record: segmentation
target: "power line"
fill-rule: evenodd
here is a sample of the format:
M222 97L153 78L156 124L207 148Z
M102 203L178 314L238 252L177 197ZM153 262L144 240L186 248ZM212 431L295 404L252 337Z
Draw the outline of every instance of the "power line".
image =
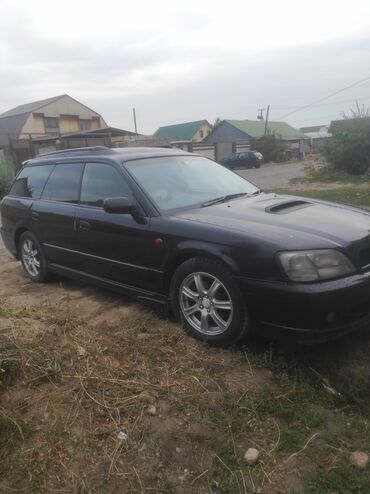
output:
M300 107L280 117L282 119L284 119L293 114L304 109L306 109L330 98L342 92L352 88L360 84L369 80L370 80L370 76L369 76L365 78L357 81L352 84L334 92L309 104Z

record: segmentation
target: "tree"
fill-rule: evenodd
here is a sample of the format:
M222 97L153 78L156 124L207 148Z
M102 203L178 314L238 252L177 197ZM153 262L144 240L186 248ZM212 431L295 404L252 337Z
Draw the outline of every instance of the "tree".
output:
M286 143L282 139L270 134L263 137L252 139L250 142L250 149L260 152L264 157L264 162L275 161L281 161L285 159L286 155Z
M221 122L220 116L219 118L218 116L215 120L214 125L213 123L213 128L217 127Z
M324 147L323 152L327 160L333 167L351 174L360 174L364 173L369 169L370 161L370 118L356 116L358 118L346 118L342 121L335 122L338 125L332 125L330 130L332 135Z
M356 101L356 108L354 109L350 109L350 115L348 115L344 112L341 113L342 118L348 120L348 119L361 118L369 118L370 116L370 109L363 104L361 108L357 100Z

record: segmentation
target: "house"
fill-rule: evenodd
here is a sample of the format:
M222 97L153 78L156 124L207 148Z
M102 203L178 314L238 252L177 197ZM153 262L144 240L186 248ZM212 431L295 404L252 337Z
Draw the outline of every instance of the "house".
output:
M353 126L358 126L356 125L361 124L364 128L368 128L370 132L370 117L359 117L357 118L345 118L338 120L331 121L329 128L329 132L334 133L340 131L342 131L353 128Z
M310 152L316 152L321 151L324 144L331 136L329 129L329 125L319 125L315 126L303 127L298 130L304 134L309 138L309 142Z
M168 140L170 143L177 144L196 142L202 141L205 137L211 133L212 127L207 120L200 120L198 121L190 122L166 126L161 127L155 132L154 137Z
M263 137L265 134L265 128L266 122L260 120L256 121L250 120L222 120L203 141L205 143L212 143L229 142L248 141L252 139ZM292 145L296 144L299 148L300 142L307 139L305 135L285 122L274 122L272 121L267 123L267 132L269 135L273 135L285 141L289 141Z
M9 139L28 139L29 137L52 136L93 129L107 128L107 124L101 115L68 95L64 94L50 98L18 106L4 113L0 114L0 147L9 144Z

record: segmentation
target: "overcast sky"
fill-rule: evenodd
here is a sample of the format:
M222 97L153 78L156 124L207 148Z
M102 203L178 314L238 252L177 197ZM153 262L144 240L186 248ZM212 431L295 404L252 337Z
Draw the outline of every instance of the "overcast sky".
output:
M300 111L295 109L317 100L370 75L370 0L311 0L307 3L288 0L242 1L176 0L104 1L64 0L58 3L47 0L0 0L0 112L31 101L67 93L101 113L109 125L133 130L132 107L136 108L139 132L150 134L162 125L206 118L212 123L216 118L255 119L259 108L271 107L270 120L284 119L296 127L327 123L355 105L355 100L370 107L370 79L319 104Z

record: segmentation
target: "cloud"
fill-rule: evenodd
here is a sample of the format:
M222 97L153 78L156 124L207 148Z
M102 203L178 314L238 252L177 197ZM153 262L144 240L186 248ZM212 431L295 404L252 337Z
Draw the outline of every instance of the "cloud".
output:
M3 7L0 19L0 112L19 104L60 94L68 93L100 112L113 125L132 128L132 107L136 106L140 131L148 133L165 123L203 118L255 118L257 108L270 104L272 118L279 118L288 112L283 108L299 107L366 75L370 42L369 32L370 4L364 0L353 0L351 7L332 2L313 1L301 16L294 1L251 3L240 0L232 0L222 5L206 0L201 3L193 0L182 3L163 0L129 3L116 0L106 0L105 4L92 0L88 3L67 0L60 6L51 9L49 1L2 0ZM316 118L326 119L344 109L339 106L316 107L294 115L292 123L316 123ZM369 86L347 92L346 98L367 97Z

